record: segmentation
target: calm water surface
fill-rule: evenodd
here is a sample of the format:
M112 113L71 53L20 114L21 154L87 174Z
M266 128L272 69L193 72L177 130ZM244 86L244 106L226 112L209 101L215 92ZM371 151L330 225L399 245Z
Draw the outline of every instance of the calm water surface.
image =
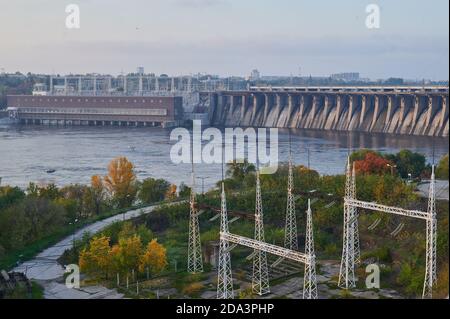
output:
M131 128L127 129L107 127L61 127L23 126L0 124L0 175L3 185L7 184L25 187L30 181L47 183L52 182L62 186L72 183L89 183L91 175L106 175L109 161L118 156L125 156L134 163L139 180L149 177L163 178L178 185L182 182L189 183L190 177L190 165L174 165L170 159L170 149L174 142L169 141L170 130L159 128ZM307 149L309 149L311 166L323 174L343 174L349 146L355 149L368 148L384 152L394 152L405 148L425 154L431 163L434 148L437 159L448 152L448 138L438 138L399 136L361 133L344 133L319 131L291 130L294 161L298 164L307 164ZM211 188L221 177L220 165L197 164L196 169L197 176L206 177L205 188ZM286 161L288 153L289 130L279 130L279 161ZM52 174L47 174L47 170L57 170Z

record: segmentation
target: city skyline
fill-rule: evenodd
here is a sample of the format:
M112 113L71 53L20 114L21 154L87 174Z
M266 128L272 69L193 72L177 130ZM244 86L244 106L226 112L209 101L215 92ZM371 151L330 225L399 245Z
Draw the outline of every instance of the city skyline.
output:
M53 0L42 0L31 3L20 0L13 3L2 1L0 16L0 35L3 39L0 66L6 72L22 72L67 74L72 73L110 73L133 72L139 64L152 73L191 74L199 72L227 76L233 75L248 76L255 67L264 75L298 75L301 67L301 74L323 76L343 72L360 72L362 77L374 79L396 77L415 79L448 80L448 5L448 1L438 0L431 4L420 1L372 1L381 7L381 29L368 29L365 24L367 3L353 0L342 1L338 4L320 0L317 4L291 0L278 1L194 0L146 1L137 0L125 3L119 1L89 0L71 1L80 7L81 28L69 30L65 26L65 8L69 3L60 3Z

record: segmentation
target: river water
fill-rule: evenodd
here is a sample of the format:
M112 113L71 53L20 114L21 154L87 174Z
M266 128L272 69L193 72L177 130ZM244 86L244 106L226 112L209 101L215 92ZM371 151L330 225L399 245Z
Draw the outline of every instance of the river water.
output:
M182 182L190 184L190 164L174 165L170 159L170 149L175 142L170 141L170 129L154 128L81 127L22 126L9 124L0 124L0 174L2 186L8 184L24 188L30 181L63 185L74 183L89 183L91 175L106 175L108 163L117 156L126 156L135 166L139 180L149 177L163 178L178 185ZM292 151L295 163L306 165L308 161L307 149L309 149L311 167L323 174L343 174L349 146L353 149L368 148L384 152L395 152L401 149L408 149L425 154L431 163L434 148L436 159L449 152L448 138L437 138L387 135L377 134L295 130L291 130ZM221 177L221 165L196 164L196 176L205 177L205 189L212 188ZM289 147L289 130L279 130L279 161L287 161ZM46 172L50 170L56 170L52 175ZM198 183L201 188L200 178Z

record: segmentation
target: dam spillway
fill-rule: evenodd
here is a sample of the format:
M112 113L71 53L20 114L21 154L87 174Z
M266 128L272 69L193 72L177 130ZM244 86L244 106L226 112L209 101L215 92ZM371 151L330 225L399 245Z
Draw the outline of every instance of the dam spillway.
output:
M397 134L407 135L448 137L449 129L448 87L414 88L363 87L359 88L344 87L338 88L330 87L326 88L251 88L246 91L226 91L207 93L209 98L209 113L211 125L226 126L295 128L337 131L352 131Z

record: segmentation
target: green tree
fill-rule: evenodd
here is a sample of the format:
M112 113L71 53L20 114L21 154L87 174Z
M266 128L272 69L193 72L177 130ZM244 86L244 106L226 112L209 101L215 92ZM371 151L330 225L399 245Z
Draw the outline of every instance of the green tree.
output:
M382 156L381 153L368 149L361 149L354 152L350 155L350 158L351 162L364 160L368 154L372 154L380 157Z
M436 177L440 179L444 179L448 180L449 178L449 154L443 156L438 165L436 171Z
M163 179L148 178L143 181L141 185L140 191L138 196L140 200L144 203L149 204L155 203L164 200L166 194L171 186L170 183Z
M397 166L397 170L402 178L408 178L410 173L413 177L420 177L426 168L426 159L424 155L407 150L402 150L394 156L394 161Z
M20 188L16 187L4 186L5 187L0 187L0 211L5 208L9 207L19 202L24 199L25 195L25 194Z
M86 218L92 215L91 206L89 205L89 201L86 195L90 189L84 185L75 184L61 188L60 192L60 196L57 200L57 202L65 207L71 214L71 215L75 213L75 218L81 219L82 218Z
M236 180L243 180L245 176L256 171L255 167L253 164L249 163L247 159L243 161L242 160L238 160L228 163L227 164L227 170L226 175Z
M31 228L30 221L25 214L22 205L12 206L1 211L0 214L0 246L2 246L5 252L8 252L15 249L19 249L25 246L29 241L28 233L29 235Z
M41 186L31 182L28 187L27 190L27 194L30 196L40 198L45 198L50 200L54 200L60 197L60 192L55 184L50 184Z
M179 195L181 198L185 198L189 197L191 192L191 188L186 185L185 183L181 183L179 187Z

